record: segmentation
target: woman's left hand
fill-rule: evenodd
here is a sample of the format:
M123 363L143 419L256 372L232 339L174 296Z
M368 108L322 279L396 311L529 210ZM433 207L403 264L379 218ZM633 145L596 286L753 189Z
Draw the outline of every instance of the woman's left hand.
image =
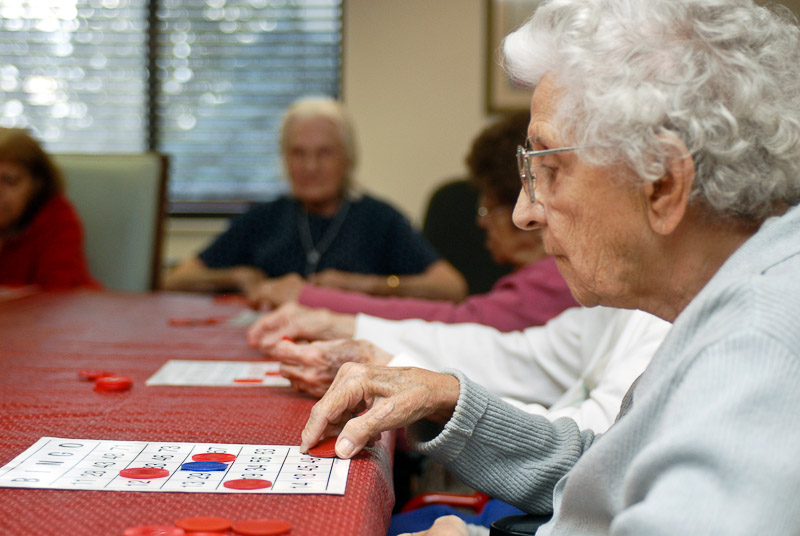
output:
M430 528L424 531L413 533L408 533L399 536L468 536L467 524L457 516L450 515L438 518Z
M323 396L330 386L341 366L347 362L378 364L387 364L391 359L392 355L367 341L338 340L334 341L321 341L308 344L297 344L287 341L282 341L273 346L267 355L281 361L281 374L289 380L294 388L317 397Z

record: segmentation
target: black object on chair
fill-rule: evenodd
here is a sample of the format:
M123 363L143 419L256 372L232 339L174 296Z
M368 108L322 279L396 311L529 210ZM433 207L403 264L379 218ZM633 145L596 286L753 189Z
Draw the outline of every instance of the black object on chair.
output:
M467 179L458 179L449 181L439 186L430 198L422 228L423 234L440 254L465 276L470 294L487 293L499 278L511 272L511 267L497 265L485 247L485 231L476 224L478 192Z
M502 518L492 523L490 527L490 536L530 536L534 535L539 527L545 524L551 519L551 515L520 514Z

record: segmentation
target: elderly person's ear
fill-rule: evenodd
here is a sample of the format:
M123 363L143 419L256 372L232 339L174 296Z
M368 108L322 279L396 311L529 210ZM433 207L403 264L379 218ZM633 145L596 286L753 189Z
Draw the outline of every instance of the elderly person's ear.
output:
M663 235L670 234L677 228L684 216L686 211L695 176L695 170L693 158L682 140L672 135L662 135L661 137L667 151L667 156L664 175L657 181L644 181L643 190L649 222L654 232Z

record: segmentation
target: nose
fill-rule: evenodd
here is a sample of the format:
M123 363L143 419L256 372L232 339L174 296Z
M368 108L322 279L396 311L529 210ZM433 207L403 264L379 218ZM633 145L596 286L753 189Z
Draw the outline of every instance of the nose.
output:
M303 156L302 160L302 164L304 168L310 170L314 170L318 168L320 159L315 153L310 153Z
M532 230L540 228L545 222L545 213L543 205L539 202L531 203L529 195L522 188L513 212L512 218L515 225L522 230Z

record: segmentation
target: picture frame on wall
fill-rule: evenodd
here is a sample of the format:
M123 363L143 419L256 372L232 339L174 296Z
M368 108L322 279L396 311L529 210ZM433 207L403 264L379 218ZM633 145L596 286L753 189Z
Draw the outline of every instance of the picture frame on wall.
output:
M541 0L487 0L487 19L488 23L487 42L486 105L488 113L501 113L529 109L532 90L514 84L508 77L500 64L501 47L503 38L524 23L535 10Z

